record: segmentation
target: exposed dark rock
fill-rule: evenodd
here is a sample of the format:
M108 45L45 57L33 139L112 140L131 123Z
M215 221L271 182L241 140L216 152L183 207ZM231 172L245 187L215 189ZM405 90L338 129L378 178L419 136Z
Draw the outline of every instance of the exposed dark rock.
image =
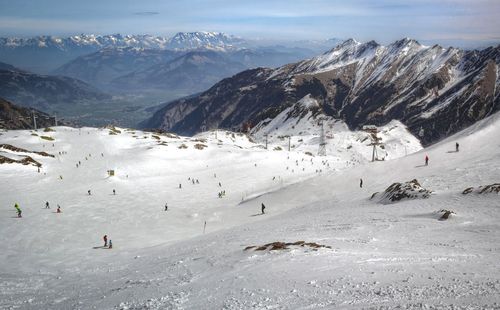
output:
M464 194L474 193L479 194L484 194L495 193L500 194L500 183L495 183L488 185L480 186L476 188L472 187L467 188L461 193Z
M47 157L51 157L54 158L55 156L51 154L49 154L45 152L31 151L8 144L0 144L0 148L6 149L9 150L16 152L31 153L32 153Z
M399 201L406 199L425 199L430 197L432 191L423 188L417 180L414 179L408 182L400 183L396 182L391 185L380 195L379 202L384 204L391 203ZM370 199L372 199L378 196L376 192Z
M268 251L279 250L284 250L289 249L289 248L294 246L303 247L308 247L313 249L326 248L331 249L331 246L323 245L315 243L314 242L310 243L303 241L298 241L289 243L281 242L274 242L270 243L260 246L249 246L244 249L244 251L251 250L259 251L263 251L268 250Z

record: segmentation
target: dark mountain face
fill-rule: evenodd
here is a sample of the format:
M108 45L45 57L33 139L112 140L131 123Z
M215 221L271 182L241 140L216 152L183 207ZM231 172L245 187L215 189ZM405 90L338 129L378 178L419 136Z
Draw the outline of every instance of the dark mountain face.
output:
M117 84L113 85L109 84L115 79L139 70L143 70L161 64L165 63L185 53L168 50L133 48L106 48L92 54L81 56L55 70L55 74L72 77L89 83L96 87L103 89L109 89L111 85L118 89L124 88Z
M0 128L5 129L32 129L34 124L33 123L33 113L35 116L38 128L54 126L55 122L55 119L47 114L33 109L21 107L14 104L0 97ZM63 124L62 122L58 122L59 126Z
M48 107L52 104L72 104L83 101L109 99L110 96L81 81L72 78L60 76L50 76L34 74L14 68L14 70L4 70L0 69L0 96L8 100L13 101L21 105L43 109Z
M125 89L173 89L190 93L198 92L208 88L223 78L230 76L247 68L240 63L231 61L222 53L211 51L192 51L170 61L147 68L143 70L139 70L132 73L113 80L112 85Z
M312 59L284 66L277 69L261 69L249 70L221 81L205 92L193 98L177 101L158 111L144 126L161 128L183 134L193 134L197 132L218 127L238 130L245 124L256 125L260 122L270 119L308 94L320 104L322 113L343 119L352 129L369 124L382 125L395 118L404 122L415 135L419 136L424 144L429 144L460 130L500 109L498 89L499 79L500 47L468 52L452 48L445 49L439 46L426 47L413 40L403 39L384 47L372 41L362 44L350 39L330 51Z

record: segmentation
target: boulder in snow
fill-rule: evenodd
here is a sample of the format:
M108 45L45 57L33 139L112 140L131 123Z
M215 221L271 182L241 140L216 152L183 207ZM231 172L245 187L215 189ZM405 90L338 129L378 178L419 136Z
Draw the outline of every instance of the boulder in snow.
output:
M449 219L449 218L452 214L456 214L455 212L448 210L442 209L444 210L440 210L439 213L442 213L441 217L438 219L442 221Z
M316 250L320 248L326 248L331 249L331 246L323 245L312 242L309 243L304 241L298 241L290 243L280 242L274 242L270 243L260 246L249 246L244 249L245 251L249 250L262 251L269 250L267 251L280 250L284 250L288 249L292 246L303 247L308 247Z
M476 187L478 188L470 187L465 189L465 190L461 193L465 195L471 193L482 194L495 193L500 194L500 183L493 183L493 184L482 186Z
M384 192L380 194L376 193L372 195L371 199L379 197L379 202L385 204L391 203L407 199L425 199L430 197L431 191L422 187L419 182L415 179L407 182L401 183L396 182L389 186Z

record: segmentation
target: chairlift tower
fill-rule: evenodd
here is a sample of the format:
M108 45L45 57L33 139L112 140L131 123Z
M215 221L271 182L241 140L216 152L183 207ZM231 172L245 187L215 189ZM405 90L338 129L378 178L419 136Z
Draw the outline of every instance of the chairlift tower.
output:
M33 120L34 129L35 131L37 130L36 117L34 110L32 110Z
M384 144L380 141L383 139L377 136L378 132L378 129L374 126L364 126L363 130L369 133L372 141L371 142L368 146L372 146L372 162L380 160L378 157L377 146L381 146Z
M324 124L322 119L320 122L321 127L320 130L320 138L319 145L318 156L326 156L326 142L324 128Z

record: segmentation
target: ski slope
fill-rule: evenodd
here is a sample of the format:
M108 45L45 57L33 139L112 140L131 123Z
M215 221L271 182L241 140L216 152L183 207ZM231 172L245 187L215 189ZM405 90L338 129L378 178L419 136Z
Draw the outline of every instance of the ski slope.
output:
M28 131L2 131L0 142L27 149L52 153L56 158L31 156L43 164L40 174L35 167L16 164L0 164L0 267L0 309L208 309L429 308L500 308L500 220L498 195L461 194L464 188L496 183L500 175L500 118L497 114L454 136L424 150L396 159L370 163L353 148L341 150L360 160L354 165L337 160L337 154L321 157L305 155L303 150L273 151L275 144L266 150L246 138L223 131L206 133L194 138L158 136L120 129L121 133L111 136L108 129L55 127L55 132L42 133L56 138L53 145ZM434 194L428 199L410 200L384 205L369 199L373 192L381 192L394 182L408 181L415 178ZM304 247L295 247L280 251L243 251L248 246L280 241L293 242L300 240L332 246L316 250ZM114 249L98 248L105 233L113 240ZM448 221L438 221L441 208L455 212ZM21 205L23 219L15 218L14 202ZM266 215L260 215L260 203L266 203ZM56 204L62 205L63 214L55 213ZM422 165L426 153L430 158L429 166ZM116 176L107 177L108 169L115 169ZM195 144L208 145L202 150L194 149ZM226 197L217 198L220 190L226 190ZM460 142L460 152L454 152L456 141ZM44 209L45 200L51 202L51 209ZM199 184L189 183L188 178L199 179ZM363 188L358 187L360 177L364 182ZM0 148L0 155L11 153ZM163 211L166 201L170 210Z

